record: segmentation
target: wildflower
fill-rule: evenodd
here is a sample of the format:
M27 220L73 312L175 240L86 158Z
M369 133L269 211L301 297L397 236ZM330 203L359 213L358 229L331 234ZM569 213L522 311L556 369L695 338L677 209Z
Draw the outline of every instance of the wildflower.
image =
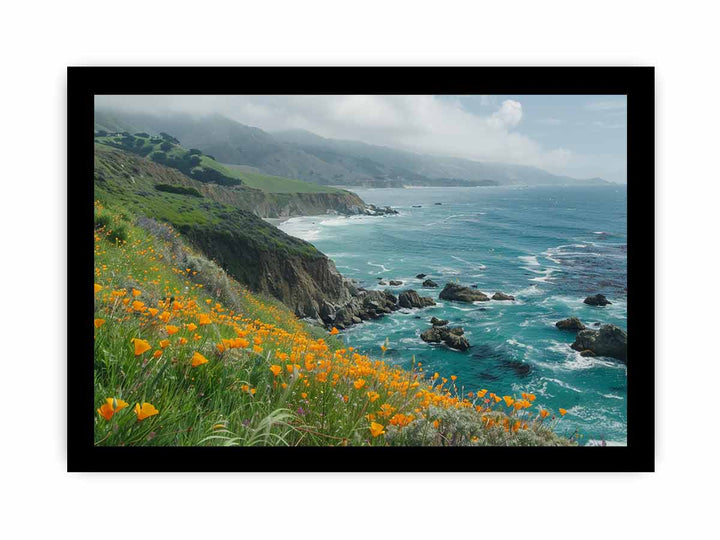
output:
M178 332L179 330L180 329L176 326L172 325L166 325L166 327L165 328L168 334L168 335L172 335Z
M139 296L141 295L141 291L138 290L133 288L132 291L132 296L135 297Z
M193 332L197 329L197 325L194 324L194 323L190 323L186 325L187 330L191 332Z
M134 411L137 416L137 420L140 421L144 420L146 418L159 414L159 412L151 403L144 402L141 407L140 404L136 404Z
M134 338L131 342L134 342L134 353L136 357L151 349L152 348L149 342L146 340Z
M381 349L384 353L387 349L387 346L384 344L382 346L381 344Z
M193 355L191 361L192 368L193 367L197 367L203 364L208 363L208 359L203 356L203 355L196 351Z
M377 437L385 433L384 428L384 426L380 424L375 422L371 422L370 427L370 431L373 437Z
M330 330L330 335L337 335L339 332L337 328L336 327L332 327L331 332Z
M457 379L457 376L455 375L451 375L450 378L453 382Z
M163 352L162 350L157 350L153 353L153 357L157 359L158 358L161 356L162 356Z
M365 384L366 381L363 379L358 379L353 383L355 388L358 389L362 388Z
M99 284L95 283L94 286L94 292L97 293L103 289L103 287Z
M137 301L133 301L132 306L135 311L141 311L145 306L144 302L139 301L135 300Z
M96 411L107 420L109 421L115 413L124 408L128 406L128 403L122 400L115 398L106 398L106 402Z
M184 345L187 344L188 340L184 337L181 337L179 341L180 345Z
M96 318L95 320L94 318L94 324L95 328L99 328L106 322L105 319L100 318Z
M546 418L549 414L549 412L547 410L541 409L540 414L541 418Z
M567 410L562 408L559 408L559 411L562 417L563 416L567 413Z
M253 352L257 354L261 354L263 350L263 348L258 345L254 345L253 348Z
M271 365L269 369L273 374L276 378L282 371L282 370L281 366L277 365Z
M156 316L159 311L157 308L148 308L148 311L152 317Z
M513 402L514 404L514 399L510 396L503 396L503 399L508 407L512 406Z
M370 391L366 393L370 401L373 402L379 398L380 396L380 394L374 391Z
M163 348L163 349L169 346L170 344L170 340L166 339L165 339L159 342L161 348Z
M301 395L302 399L306 399L308 394L306 393L301 393Z
M199 325L207 325L211 323L211 321L210 317L205 314L200 314L199 317Z

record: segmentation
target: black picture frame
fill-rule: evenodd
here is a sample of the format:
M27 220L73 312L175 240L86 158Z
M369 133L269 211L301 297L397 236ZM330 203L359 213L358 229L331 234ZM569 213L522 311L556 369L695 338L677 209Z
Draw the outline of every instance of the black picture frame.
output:
M654 119L654 67L239 67L69 67L67 84L68 216L68 317L74 324L68 325L67 406L68 418L67 471L168 471L220 471L317 472L331 471L504 472L571 472L654 472ZM317 447L95 447L93 441L93 301L93 159L94 96L101 94L536 94L611 94L627 96L628 303L627 324L632 338L627 369L627 446L621 447Z

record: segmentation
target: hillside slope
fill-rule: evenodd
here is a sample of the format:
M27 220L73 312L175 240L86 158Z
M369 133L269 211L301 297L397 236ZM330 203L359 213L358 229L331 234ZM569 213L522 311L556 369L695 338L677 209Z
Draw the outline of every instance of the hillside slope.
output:
M139 214L153 209L154 204L138 207L132 193L142 187L120 188L123 181L108 179L110 165L123 165L102 154L99 159L107 180L97 194L112 200L109 206L97 201L95 235L94 444L100 446L301 446L398 445L409 446L565 446L577 444L573 438L557 436L562 420L534 403L535 395L498 396L482 388L468 392L455 377L425 376L422 367L415 362L406 370L383 358L370 358L346 346L334 334L306 326L281 304L249 292L222 269L187 244L175 229Z
M137 130L173 133L184 145L201 149L221 162L255 167L268 174L326 185L356 185L382 187L401 187L405 185L420 185L458 186L512 184L539 185L589 183L606 183L600 179L580 180L553 174L535 167L496 163L481 162L445 156L426 155L353 141L327 139L306 131L298 130L270 134L258 128L248 126L219 115L197 116L179 114L153 115L105 110L98 110L95 119L97 129L110 128L120 130L132 126Z
M325 214L329 211L345 214L365 213L369 208L357 195L352 192L295 180L253 173L219 163L211 156L203 155L200 150L192 149L188 150L179 145L174 137L165 133L160 136L154 136L141 132L134 134L109 134L101 131L95 138L95 144L120 149L128 153L147 158L151 161L178 170L186 177L200 183L199 191L210 198L251 212L260 217L282 217ZM175 180L176 185L187 185L185 178Z

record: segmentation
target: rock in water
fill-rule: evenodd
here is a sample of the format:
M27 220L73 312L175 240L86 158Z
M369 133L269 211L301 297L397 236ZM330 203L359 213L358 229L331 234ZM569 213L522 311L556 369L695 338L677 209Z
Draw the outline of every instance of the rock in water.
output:
M501 301L514 301L516 297L500 292L495 292L493 296L492 295L492 300Z
M433 343L437 343L444 342L448 347L463 351L470 348L470 343L463 335L465 330L461 327L434 326L421 333L421 339L426 342Z
M599 330L584 329L578 332L575 342L570 347L586 355L588 350L595 355L615 358L627 364L627 332L613 325L607 324L601 326Z
M585 304L593 306L604 306L609 304L613 304L603 295L601 294L597 294L593 296L588 296L584 301Z
M583 330L587 327L576 317L571 317L566 319L556 322L556 327L562 330L578 331Z
M432 317L430 321L433 326L444 326L448 324L450 322L447 320L442 320L435 317Z
M423 287L428 288L434 288L438 287L438 284L432 280L430 279L426 279L422 284Z
M447 283L439 296L441 299L465 302L484 301L489 301L490 299L488 296L481 292L468 287L461 286L455 283Z
M429 297L421 297L415 290L409 289L411 290L404 291L399 294L398 303L400 307L409 308L417 307L418 308L423 308L429 306L435 305L435 301Z
M417 275L416 276L417 279L422 279L426 277L426 274L422 273Z
M403 284L403 282L402 281L394 280L390 280L389 283L390 286L399 286Z

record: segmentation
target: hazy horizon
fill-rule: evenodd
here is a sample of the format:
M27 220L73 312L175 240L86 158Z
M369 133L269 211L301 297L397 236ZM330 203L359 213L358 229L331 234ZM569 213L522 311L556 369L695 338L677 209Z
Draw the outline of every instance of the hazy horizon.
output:
M259 96L239 95L182 96L176 95L114 96L102 95L95 98L96 107L155 114L220 114L246 125L272 132L301 129L327 138L350 140L420 153L460 157L476 161L535 166L553 173L578 178L599 178L618 183L626 183L627 102L625 96L541 95L512 96L350 95Z

